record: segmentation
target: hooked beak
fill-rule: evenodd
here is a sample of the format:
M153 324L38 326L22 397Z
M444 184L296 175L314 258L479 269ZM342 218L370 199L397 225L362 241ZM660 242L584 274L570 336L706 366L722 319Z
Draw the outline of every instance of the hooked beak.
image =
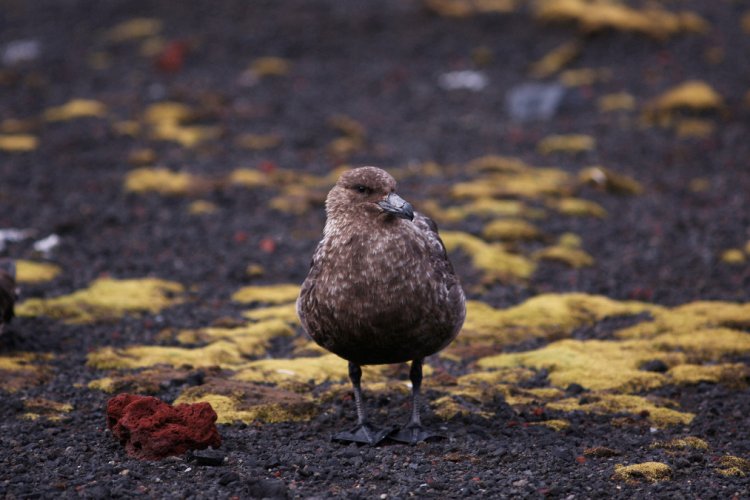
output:
M385 199L378 202L378 204L384 212L403 219L413 220L414 214L412 205L394 193L389 193Z

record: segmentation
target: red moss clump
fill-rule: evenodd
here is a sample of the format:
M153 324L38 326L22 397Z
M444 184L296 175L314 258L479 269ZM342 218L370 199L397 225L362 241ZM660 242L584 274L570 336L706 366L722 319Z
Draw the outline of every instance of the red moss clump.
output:
M190 450L206 448L210 446L216 448L221 445L221 438L215 425L217 415L209 403L182 404L173 406L153 397L124 394L120 394L107 401L107 423L110 430L125 448L129 456L145 460L158 460L167 456L181 455Z

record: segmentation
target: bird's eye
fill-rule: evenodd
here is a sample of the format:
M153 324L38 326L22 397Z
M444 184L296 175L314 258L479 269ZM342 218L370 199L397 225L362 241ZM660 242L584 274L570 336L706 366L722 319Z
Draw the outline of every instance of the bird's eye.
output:
M371 189L365 186L361 185L356 185L355 188L359 194L369 194L373 191Z

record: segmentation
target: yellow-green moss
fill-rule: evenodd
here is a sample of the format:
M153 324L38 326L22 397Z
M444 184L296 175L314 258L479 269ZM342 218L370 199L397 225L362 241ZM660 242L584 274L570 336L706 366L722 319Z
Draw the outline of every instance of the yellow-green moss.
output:
M253 321L261 321L275 319L283 321L291 325L299 325L299 320L296 311L296 304L292 302L290 303L274 306L264 307L253 309L243 312L243 316Z
M232 300L236 302L245 303L283 304L296 301L300 291L300 286L295 284L278 284L274 285L268 285L250 286L244 287L236 291L232 296Z
M573 179L568 173L560 169L552 168L530 168L519 172L501 173L490 173L479 177L471 181L461 182L454 185L451 190L451 197L458 199L482 199L506 196L513 196L529 198L536 198L546 195L567 195L571 190Z
M204 200L196 200L189 205L188 210L189 213L195 215L203 215L215 213L218 209L217 205L211 202Z
M750 460L735 456L730 455L726 455L719 460L719 464L723 467L716 469L716 472L724 476L740 477L744 477L750 474Z
M122 42L136 39L145 38L157 35L162 30L162 23L159 19L151 18L133 18L126 21L122 22L111 28L105 33L105 38L113 42Z
M565 245L558 244L538 250L532 253L533 260L547 260L560 262L574 268L588 267L594 265L595 261L593 257L583 250Z
M566 429L570 427L570 421L563 419L551 419L546 421L535 422L534 425L539 425L543 426L548 427L558 432Z
M467 305L467 317L457 342L474 342L480 340L493 340L503 345L537 337L552 339L567 337L577 328L595 323L607 317L632 315L659 309L659 306L630 301L620 302L601 296L573 293L569 294L543 294L529 299L517 306L506 309L496 309L482 302L469 301Z
M249 69L255 74L260 77L275 76L285 76L290 70L291 65L287 60L277 57L265 56L267 57L259 57L252 62Z
M198 125L187 126L182 123L191 117L193 113L191 109L184 104L172 102L162 102L153 104L147 108L143 118L151 125L151 135L153 139L172 141L176 142L185 147L192 147L201 142L214 139L220 135L219 127Z
M294 387L299 384L306 384L311 381L316 384L331 381L337 382L348 380L348 369L346 361L332 354L322 356L317 357L286 359L266 359L250 362L232 378L236 380L249 382L272 383ZM369 374L365 379L370 383L373 379ZM371 366L364 369L372 371Z
M106 370L115 369L130 369L148 367L159 365L167 365L175 367L187 366L196 367L210 367L215 366L227 368L236 368L245 361L237 345L226 341L218 341L201 348L193 348L135 345L119 349L111 347L104 347L89 354L87 358L87 364L93 368Z
M723 383L735 386L743 386L747 377L750 376L750 367L743 363L724 363L720 364L708 365L683 364L672 367L667 373L674 383L679 384L697 384L703 382Z
M683 438L675 438L668 441L656 441L650 445L650 449L658 448L670 450L683 450L688 449L705 450L709 450L709 444L703 439L693 436L687 436Z
M722 252L720 257L723 262L732 265L737 265L745 263L747 259L744 252L740 249L729 249Z
M645 462L645 463L629 465L627 466L620 464L615 465L615 471L612 479L624 481L637 481L644 480L650 482L655 482L667 480L671 479L672 469L666 464L658 462Z
M449 420L458 415L466 416L469 415L475 415L487 418L494 416L489 412L480 410L476 405L472 405L465 400L457 399L451 396L443 396L432 401L430 405L437 416L444 420Z
M0 150L8 152L26 152L35 150L39 146L39 141L36 136L28 134L0 134Z
M485 239L492 240L506 240L511 241L539 239L542 235L541 231L534 225L522 219L497 219L485 225L482 235Z
M644 191L642 185L630 177L600 166L592 166L580 170L578 176L579 183L591 185L600 189L617 194L638 195Z
M648 105L647 109L653 113L669 113L681 109L685 109L698 111L705 110L715 110L724 106L723 99L710 85L702 81L696 80L691 80L683 83L667 91L658 97Z
M567 339L550 344L540 349L530 351L497 355L480 359L477 364L481 368L486 369L511 366L521 366L549 370L549 379L553 385L564 388L571 384L576 383L593 390L617 390L621 391L649 389L664 385L666 376L659 373L643 371L638 368L643 362L654 357L654 351L642 343L601 341L597 340L583 341Z
M230 183L250 188L264 187L269 186L272 184L271 180L268 174L254 169L240 168L241 169L236 169L230 174L229 179Z
M460 250L468 254L471 258L473 265L484 273L485 282L506 281L510 279L524 279L530 277L535 269L535 264L523 256L509 253L499 244L488 243L468 233L457 231L443 231L440 236L449 252Z
M540 209L530 208L523 202L519 200L501 200L490 198L479 198L463 205L444 208L437 202L433 200L426 200L421 203L419 209L441 223L453 223L462 221L470 216L489 217L496 217L500 216L513 217L542 218L546 213Z
M221 328L211 327L194 330L184 330L178 334L177 340L182 343L209 343L220 339L235 343L242 354L248 356L257 356L265 353L270 343L271 339L279 337L288 337L294 335L294 330L285 322L278 319L272 319L236 328Z
M571 134L567 135L552 135L544 138L537 144L537 150L544 155L561 152L564 153L574 153L585 152L593 150L596 144L595 139L591 136L579 134Z
M466 167L468 171L473 173L490 172L512 173L535 168L530 166L518 158L498 155L487 155L475 159L469 162Z
M16 263L17 281L20 283L39 283L54 280L62 271L59 267L53 264L23 260L18 260Z
M164 195L184 195L194 190L202 181L197 177L191 174L184 172L176 172L163 168L139 168L130 171L126 176L125 181L125 187L126 191L139 193L152 192L157 192Z
M606 217L607 213L603 207L597 203L592 201L578 198L572 198L568 197L557 200L552 200L547 203L549 207L564 215L571 216L590 216L600 218Z
M16 312L20 316L48 316L72 323L86 323L104 319L119 318L129 313L144 312L154 313L183 301L178 295L183 292L183 287L179 283L153 278L122 280L103 278L92 282L88 288L80 290L71 294L48 299L30 299L18 305Z
M85 99L74 99L61 106L49 108L43 114L44 119L48 121L61 121L87 117L101 117L105 116L107 111L105 105L98 101Z
M629 111L635 108L636 101L633 95L626 92L607 94L600 97L597 101L597 105L600 112L625 111Z
M688 425L696 415L687 412L683 412L662 406L657 405L645 397L627 394L615 394L600 392L591 394L590 401L582 404L578 398L569 398L553 402L547 403L546 408L568 412L577 411L583 411L589 413L604 414L627 413L635 415L648 415L648 419L655 427L666 427L674 425Z
M604 1L600 2L593 2L586 0L542 0L534 3L534 14L537 19L546 22L577 22L581 30L585 32L591 32L609 29L643 34L662 39L683 32L696 32L701 33L707 31L709 27L708 23L695 13L691 12L678 12L674 13L659 7L650 7L639 9L617 2Z

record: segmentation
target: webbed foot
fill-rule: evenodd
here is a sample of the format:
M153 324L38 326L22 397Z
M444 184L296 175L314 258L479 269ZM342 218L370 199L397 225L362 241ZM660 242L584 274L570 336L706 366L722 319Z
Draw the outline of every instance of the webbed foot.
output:
M376 445L385 439L391 431L390 429L379 429L370 425L365 423L359 425L350 431L343 431L335 434L332 438L333 441L346 442L350 442L368 444L372 446Z
M445 439L446 436L427 430L419 424L409 423L404 427L389 433L388 438L394 441L414 445L418 443L434 439Z

